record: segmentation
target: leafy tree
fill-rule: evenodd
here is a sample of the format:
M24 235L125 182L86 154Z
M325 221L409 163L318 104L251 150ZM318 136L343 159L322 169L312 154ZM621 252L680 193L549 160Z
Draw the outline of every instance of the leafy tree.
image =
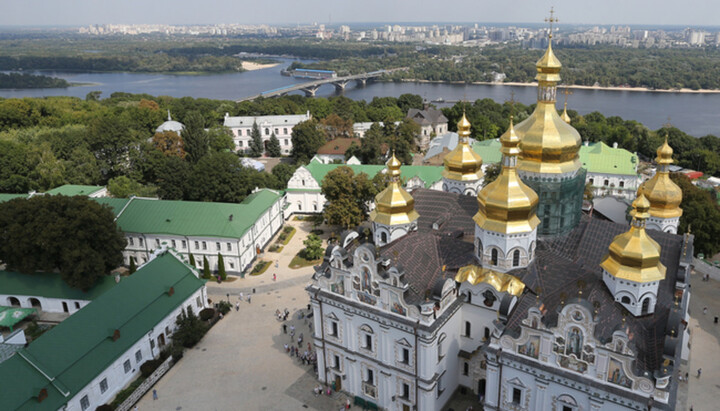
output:
M155 148L167 156L176 156L182 158L184 158L186 154L183 146L184 143L180 135L172 131L165 131L160 133L156 133L152 138L152 142Z
M231 131L228 127L220 126L209 128L207 135L209 140L210 149L217 152L222 151L235 151L235 145Z
M135 258L131 256L130 259L129 270L129 274L132 274L136 272L137 268L135 260Z
M419 109L423 109L423 100L421 96L413 94L406 93L399 96L397 100L397 103L402 112L406 114L412 108Z
M312 233L308 235L307 239L302 242L305 246L302 252L305 259L310 260L316 260L322 257L324 250L322 246L322 240L316 235Z
M205 130L205 122L202 114L198 111L189 111L185 118L185 127L182 133L182 138L184 142L184 148L187 155L187 159L193 164L197 163L208 153L209 145L208 136Z
M695 238L694 243L695 252L707 255L714 255L720 251L720 207L711 195L709 191L704 190L693 185L691 181L684 175L679 173L670 174L672 179L682 189L683 195L682 202L680 206L683 210L683 214L678 228L678 232L687 232L688 228L691 227L691 231Z
M341 117L334 113L332 113L320 121L324 129L328 139L343 138L351 137L353 134L353 124L352 122Z
M292 165L284 163L280 163L273 167L272 171L272 175L274 175L278 180L279 188L286 188L289 180L295 172L296 167Z
M292 131L292 141L293 147L291 157L298 163L306 163L316 154L318 149L326 142L326 138L317 121L313 119L300 123L295 126Z
M242 166L239 159L235 154L227 152L217 152L206 155L194 166L187 185L188 189L185 195L185 200L224 202L234 203L242 201L254 187L250 187L250 175L252 171Z
M271 157L280 157L282 154L280 143L278 139L273 132L268 142L267 151L268 149L268 155Z
M189 305L187 309L182 311L180 316L176 320L177 328L173 334L173 342L181 345L187 348L191 348L199 342L207 331L208 325L201 321L194 313L191 307Z
M203 256L203 278L208 279L212 278L211 277L211 275L208 261L206 257L207 256Z
M57 196L35 196L28 199L16 199L0 204L0 259L11 269L30 274L36 271L58 271L66 283L75 288L87 289L93 286L99 277L109 274L112 269L123 263L122 252L126 244L125 238L115 224L113 211L83 196L68 197L59 195Z
M227 276L224 261L222 253L218 253L218 275L223 281L226 280Z
M194 257L192 253L190 253L189 256L189 263L192 267L196 267L196 262Z
M101 91L92 91L88 93L87 94L85 98L86 101L99 101L102 93Z
M144 186L128 177L123 175L112 179L108 183L108 190L113 197L120 198L128 198L132 196L145 197L155 197L157 189L151 186Z
M484 174L483 183L483 187L487 186L487 185L496 180L500 173L502 169L501 163L494 163L488 165L485 170Z
M355 227L365 220L369 211L368 205L372 202L379 189L380 183L375 184L365 173L355 175L351 167L343 166L330 171L321 182L321 190L328 202L324 211L324 215L327 222L332 225L338 225L348 228Z
M259 128L256 122L254 121L251 133L250 150L250 156L255 157L261 157L264 151L264 147Z

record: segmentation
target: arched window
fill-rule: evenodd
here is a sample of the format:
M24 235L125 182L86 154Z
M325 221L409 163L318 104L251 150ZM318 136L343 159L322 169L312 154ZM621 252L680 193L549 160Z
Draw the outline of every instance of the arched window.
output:
M8 297L8 305L12 306L13 307L20 307L21 305L19 299L15 297Z
M606 179L604 181L604 186L608 186L609 185L609 181L610 180Z
M519 265L520 259L520 254L519 250L516 249L513 253L513 267L517 267Z
M624 181L620 181L619 183L619 187L622 188L624 187Z
M491 251L491 264L496 266L498 262L498 253L497 249L493 248Z
M590 177L589 182L592 186L594 184L594 180L595 179L591 178Z
M624 304L629 304L631 301L629 297L628 296L624 296L621 298L621 302Z
M642 315L648 314L649 310L650 301L650 297L647 297L643 299L642 306Z
M380 236L382 244L383 243L387 243L387 233L385 232L381 232Z
M482 241L478 240L477 247L477 255L480 260L482 260L483 254L483 248Z

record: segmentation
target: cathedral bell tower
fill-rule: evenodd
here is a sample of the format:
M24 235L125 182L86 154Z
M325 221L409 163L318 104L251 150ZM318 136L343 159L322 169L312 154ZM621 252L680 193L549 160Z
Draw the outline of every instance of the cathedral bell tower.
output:
M537 227L540 222L536 214L538 195L518 177L517 166L520 140L515 132L511 117L509 129L501 136L502 170L497 178L482 189L477 197L478 205L478 212L473 218L476 224L475 233L475 243L476 257L483 267L502 272L528 266L534 257Z
M383 246L417 229L417 220L420 216L414 208L414 198L400 185L401 163L393 154L387 164L387 171L390 181L388 186L374 198L376 207L371 213L369 217L372 223L374 241L376 245Z
M471 126L464 113L457 125L458 129L458 145L449 153L444 157L443 186L443 191L476 196L482 185L482 158L472 148L469 143L470 130Z
M538 236L554 236L567 233L577 226L580 220L586 173L579 159L581 140L579 133L558 114L556 107L557 84L561 79L559 73L562 66L552 50L552 22L558 21L550 17L551 28L547 51L536 64L537 72L536 78L538 82L537 105L533 113L526 119L517 125L516 131L521 140L518 173L521 179L536 192L539 197L537 215L540 220Z

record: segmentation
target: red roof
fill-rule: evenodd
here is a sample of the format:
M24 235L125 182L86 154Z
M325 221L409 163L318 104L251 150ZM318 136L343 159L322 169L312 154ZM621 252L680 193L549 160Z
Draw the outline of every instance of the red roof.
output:
M689 179L693 180L702 177L704 174L702 172L696 171L689 171L684 173Z
M340 155L345 154L349 147L354 143L360 147L360 138L338 138L328 142L319 148L317 152L318 154L333 155Z

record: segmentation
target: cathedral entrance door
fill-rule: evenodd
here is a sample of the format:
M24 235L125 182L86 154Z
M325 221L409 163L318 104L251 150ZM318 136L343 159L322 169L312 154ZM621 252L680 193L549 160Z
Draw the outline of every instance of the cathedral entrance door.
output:
M341 376L337 375L335 375L335 391L341 391L342 386L341 383L342 380Z
M478 382L478 395L484 397L485 393L486 383L486 379L480 379Z
M403 404L402 407L403 411L410 411L410 406L406 404Z

